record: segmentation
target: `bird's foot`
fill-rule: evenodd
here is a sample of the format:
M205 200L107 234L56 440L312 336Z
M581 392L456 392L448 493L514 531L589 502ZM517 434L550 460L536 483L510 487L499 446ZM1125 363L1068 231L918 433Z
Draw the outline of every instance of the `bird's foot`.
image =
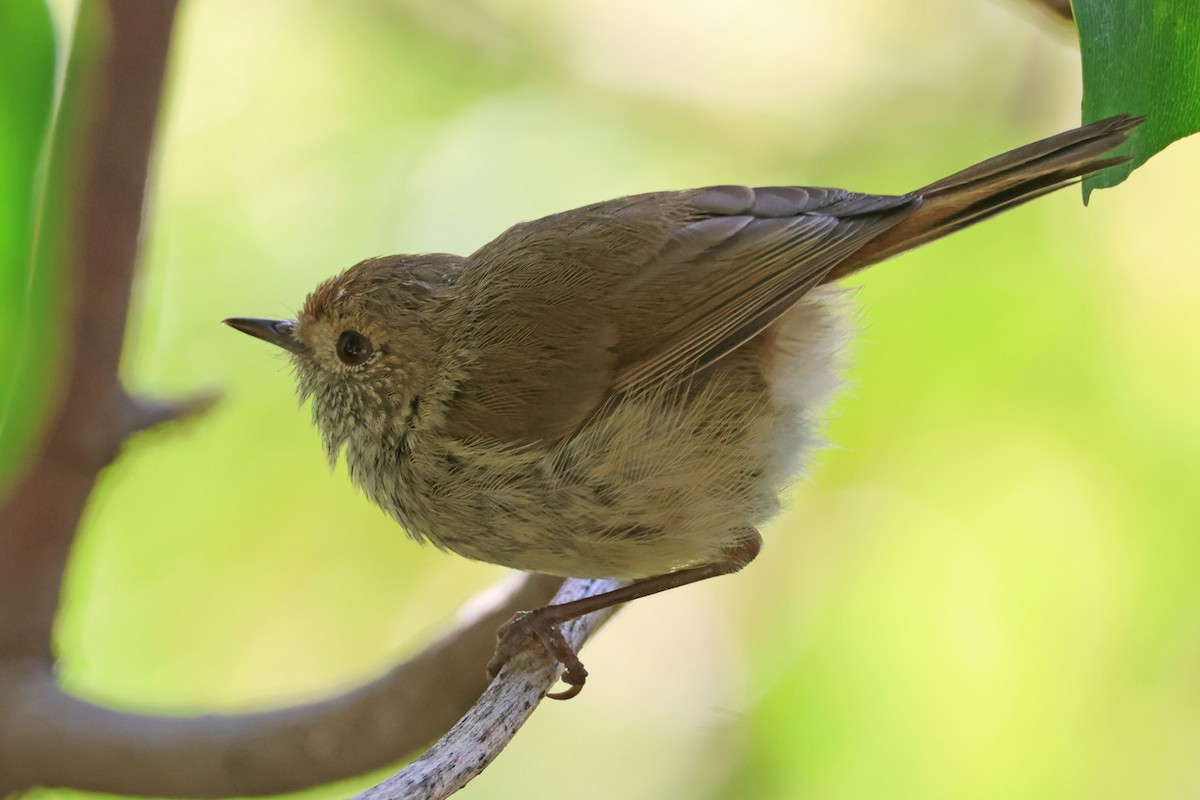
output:
M487 667L489 677L494 678L507 661L518 654L536 647L543 648L564 667L560 680L569 686L564 691L546 694L550 699L565 700L575 697L582 689L586 680L587 672L575 651L565 639L557 623L549 620L538 610L517 613L497 631L498 643L495 653Z

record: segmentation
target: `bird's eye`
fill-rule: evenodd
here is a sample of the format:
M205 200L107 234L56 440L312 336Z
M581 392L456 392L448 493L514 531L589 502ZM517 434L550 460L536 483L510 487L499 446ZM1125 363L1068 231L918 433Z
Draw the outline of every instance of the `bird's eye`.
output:
M346 330L340 336L337 343L337 356L344 363L351 366L362 364L369 357L373 350L371 343L366 337L355 331Z

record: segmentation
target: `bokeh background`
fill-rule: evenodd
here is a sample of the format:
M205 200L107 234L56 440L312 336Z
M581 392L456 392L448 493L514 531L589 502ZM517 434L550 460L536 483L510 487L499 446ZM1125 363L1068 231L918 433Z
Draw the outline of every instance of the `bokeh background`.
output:
M405 251L469 252L516 221L625 193L719 183L836 185L864 191L905 192L973 162L1079 123L1079 60L1071 28L1017 0L849 0L802 3L779 0L254 0L195 0L183 3L161 131L144 257L127 344L125 378L136 390L169 395L220 386L226 400L204 420L136 438L99 485L71 566L59 631L63 682L74 692L127 708L180 711L251 709L318 696L373 676L448 626L461 602L505 573L417 546L352 489L340 465L331 476L282 357L216 323L228 315L288 316L318 281L366 256ZM797 484L760 557L745 573L638 602L623 611L584 652L593 677L579 700L544 706L501 757L461 798L1193 798L1200 795L1200 384L1199 142L1177 143L1085 210L1073 188L879 267L858 279L862 334L817 467ZM379 775L305 793L305 798L343 797ZM69 25L72 3L55 3L58 24Z

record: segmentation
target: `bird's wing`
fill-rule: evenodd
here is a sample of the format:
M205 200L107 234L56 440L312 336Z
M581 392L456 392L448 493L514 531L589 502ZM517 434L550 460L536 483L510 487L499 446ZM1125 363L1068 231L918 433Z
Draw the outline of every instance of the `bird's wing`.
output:
M642 195L602 203L515 226L470 257L460 280L457 295L466 324L461 332L462 350L473 354L447 420L452 432L464 436L480 436L520 443L555 440L577 429L610 394L678 381L714 363L767 327L846 257L919 207L920 198L856 194L834 188L721 186L689 191Z

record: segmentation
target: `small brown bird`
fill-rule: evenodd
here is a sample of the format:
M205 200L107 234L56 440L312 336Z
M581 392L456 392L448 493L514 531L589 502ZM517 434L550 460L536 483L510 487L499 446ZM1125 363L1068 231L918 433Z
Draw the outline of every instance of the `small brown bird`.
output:
M839 355L848 336L837 279L1126 160L1108 155L1142 119L1120 115L1011 151L902 196L869 195L828 188L724 186L645 194L603 202L516 225L468 257L442 254L369 258L317 287L294 321L236 318L224 323L288 350L331 463L344 448L351 479L413 537L473 559L560 576L631 579L615 592L520 614L502 630L492 674L515 652L539 641L564 664L565 698L579 692L587 673L558 631L560 622L621 602L743 568L761 549L757 527L778 511L778 493L801 469L826 402L839 383Z

